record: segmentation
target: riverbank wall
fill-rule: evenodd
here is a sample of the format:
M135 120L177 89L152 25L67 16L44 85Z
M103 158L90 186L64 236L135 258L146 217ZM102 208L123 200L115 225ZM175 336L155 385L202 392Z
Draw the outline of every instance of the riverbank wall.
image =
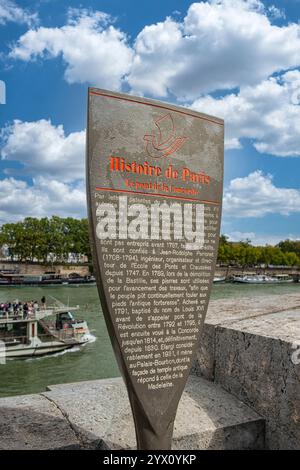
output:
M87 264L77 264L73 263L67 264L48 264L46 265L38 263L25 263L10 261L0 261L0 271L10 270L14 270L17 274L34 275L38 276L49 272L54 273L58 275L64 275L68 276L69 274L76 273L82 276L86 276L90 275L90 266Z
M300 294L276 295L253 298L211 300L203 334L189 380L179 405L174 432L173 449L300 449ZM47 386L40 394L0 398L0 449L135 449L134 428L127 395L121 378Z
M47 272L52 272L61 275L68 275L72 273L77 273L81 276L91 275L90 269L90 265L86 263L46 264L25 262L19 262L7 260L0 260L0 270L14 270L20 274L35 275L41 275ZM293 277L296 282L298 282L300 278L300 267L296 266L291 267L287 266L259 267L245 267L223 266L217 266L215 272L215 276L219 277L223 277L229 280L234 276L248 274L264 274L269 276L286 275Z
M217 266L215 272L215 276L224 278L229 281L235 276L239 276L248 275L250 276L255 275L278 276L288 276L293 278L294 282L299 282L300 278L300 266L267 266L263 267L255 266L246 266L242 267L234 266Z

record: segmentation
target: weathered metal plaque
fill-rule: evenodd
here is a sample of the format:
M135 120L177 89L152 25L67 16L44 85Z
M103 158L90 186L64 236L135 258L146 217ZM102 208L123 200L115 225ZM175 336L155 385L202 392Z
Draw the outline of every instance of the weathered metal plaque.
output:
M139 449L170 449L174 421L179 400L183 391L197 347L207 308L214 272L218 244L221 210L223 171L223 120L161 102L90 88L89 93L87 142L87 186L91 240L98 288L102 306L113 347L127 388L136 426L137 444Z

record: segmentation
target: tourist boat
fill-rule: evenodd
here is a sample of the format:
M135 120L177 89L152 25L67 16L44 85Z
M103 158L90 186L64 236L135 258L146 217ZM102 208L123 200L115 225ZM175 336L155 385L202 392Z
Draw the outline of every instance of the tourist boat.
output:
M279 274L274 276L277 280L280 283L284 283L288 282L289 283L294 282L294 279L290 276L286 274Z
M237 276L233 276L233 282L239 283L254 284L275 284L289 282L293 282L292 278L286 275L266 276L268 275L241 275Z
M77 346L83 345L89 342L92 338L86 321L82 320L76 320L73 316L71 312L80 308L61 305L44 308L41 307L27 314L25 319L24 313L20 314L13 314L6 312L0 311L0 331L1 355L7 358L35 357L55 353Z

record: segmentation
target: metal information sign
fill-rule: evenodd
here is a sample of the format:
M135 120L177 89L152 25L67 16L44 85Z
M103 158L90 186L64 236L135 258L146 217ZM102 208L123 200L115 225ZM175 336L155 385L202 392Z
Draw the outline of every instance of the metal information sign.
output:
M197 347L207 308L216 261L220 224L223 174L224 128L222 120L162 102L91 88L89 92L87 144L87 187L91 241L98 288L106 322L112 343L128 392L136 427L137 445L139 449L170 449L174 422L179 400L182 394Z

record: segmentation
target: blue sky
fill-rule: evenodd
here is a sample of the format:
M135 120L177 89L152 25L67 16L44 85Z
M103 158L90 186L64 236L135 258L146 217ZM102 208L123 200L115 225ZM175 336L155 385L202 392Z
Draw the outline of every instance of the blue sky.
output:
M127 92L172 102L225 118L226 132L224 207L222 229L232 240L250 238L255 244L274 243L286 238L300 238L300 190L299 186L300 138L300 28L299 21L300 1L214 0L199 2L168 0L162 2L129 0L83 1L50 0L25 1L0 0L0 79L6 83L6 104L0 104L0 223L17 220L25 216L66 215L77 217L85 216L84 155L86 92L89 85Z

